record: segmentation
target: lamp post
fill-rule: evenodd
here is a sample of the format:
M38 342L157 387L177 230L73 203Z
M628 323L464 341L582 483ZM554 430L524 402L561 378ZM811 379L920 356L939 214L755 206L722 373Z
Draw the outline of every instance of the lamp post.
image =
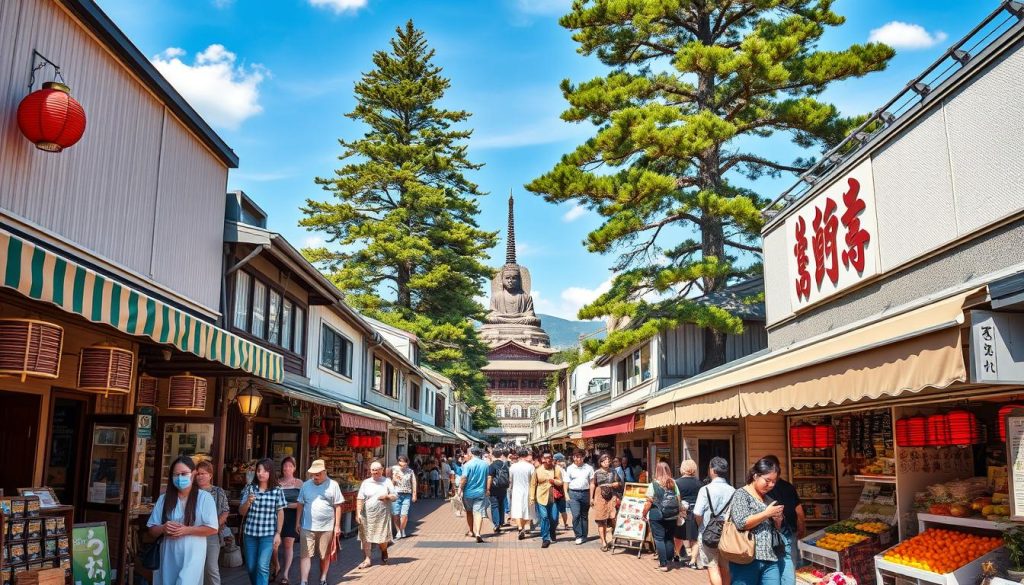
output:
M263 398L259 391L256 388L254 383L250 380L247 386L241 391L236 394L235 400L241 413L246 418L246 460L252 460L252 420L259 411Z

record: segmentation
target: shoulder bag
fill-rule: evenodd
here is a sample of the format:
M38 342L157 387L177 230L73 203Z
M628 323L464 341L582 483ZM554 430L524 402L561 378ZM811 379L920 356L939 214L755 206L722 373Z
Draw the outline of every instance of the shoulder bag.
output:
M749 564L755 559L755 539L752 530L741 530L734 522L731 514L732 500L725 514L721 536L718 547L721 558L730 562L743 565Z
M715 512L712 501L709 488L705 487L708 494L708 505L711 515L706 524L702 533L701 538L702 543L709 548L715 549L718 548L723 529L724 521L722 511ZM731 505L732 499L732 495L726 503L727 508Z
M560 500L565 498L564 486L556 486L552 483L551 485L552 498L556 500ZM557 465L553 468L553 474L552 479L562 480L562 476Z
M160 555L162 542L164 537L161 535L152 543L142 550L141 555L141 563L145 569L156 571L160 569L161 559Z

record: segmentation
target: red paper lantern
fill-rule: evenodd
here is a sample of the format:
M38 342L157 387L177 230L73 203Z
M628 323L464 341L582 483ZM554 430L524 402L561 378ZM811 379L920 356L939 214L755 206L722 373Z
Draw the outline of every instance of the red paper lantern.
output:
M382 437L380 436L376 436L374 437L373 446L376 447L381 447L383 442Z
M910 446L910 434L909 423L910 417L902 417L895 422L895 433L896 443L898 446L905 447Z
M329 447L331 440L331 435L325 431L321 431L318 436L319 442L319 447Z
M921 415L910 417L907 421L907 429L908 437L906 447L921 447L927 444L928 421L927 417Z
M311 431L308 438L308 441L310 448L319 448L319 434L315 431Z
M1012 414L1014 410L1020 409L1024 411L1024 405L1018 404L1009 404L1000 408L998 412L998 421L1000 441L1005 443L1006 439L1006 418Z
M84 133L86 125L86 116L83 108L70 94L70 88L62 83L54 82L43 83L42 89L32 92L23 99L19 105L17 113L18 125L23 135L39 149L48 152L59 152L79 141Z
M351 448L355 448L357 445L357 439L358 439L357 435L349 434L346 440L346 445Z
M947 413L948 429L948 436L950 444L960 446L977 444L982 442L982 437L981 426L974 414L964 410L955 410Z
M799 423L790 427L790 443L792 448L799 449L810 449L815 447L815 426L804 423Z
M950 445L948 419L946 414L934 414L927 417L927 427L925 444L928 446L945 446Z
M835 447L836 442L836 435L835 428L830 424L814 425L814 447L817 449L823 449Z

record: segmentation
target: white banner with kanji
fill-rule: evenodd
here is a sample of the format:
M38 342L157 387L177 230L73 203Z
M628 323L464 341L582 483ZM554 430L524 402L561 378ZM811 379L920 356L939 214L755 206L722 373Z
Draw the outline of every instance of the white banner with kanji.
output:
M879 270L877 223L872 172L870 159L866 159L819 194L802 204L799 210L786 219L787 262L792 306L795 311L818 302L877 274Z

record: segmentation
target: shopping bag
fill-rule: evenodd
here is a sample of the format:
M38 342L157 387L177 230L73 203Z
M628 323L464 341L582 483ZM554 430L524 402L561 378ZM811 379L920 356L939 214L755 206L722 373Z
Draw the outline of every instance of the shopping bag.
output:
M463 516L465 512L465 507L461 497L457 495L451 499L453 511L456 516Z

